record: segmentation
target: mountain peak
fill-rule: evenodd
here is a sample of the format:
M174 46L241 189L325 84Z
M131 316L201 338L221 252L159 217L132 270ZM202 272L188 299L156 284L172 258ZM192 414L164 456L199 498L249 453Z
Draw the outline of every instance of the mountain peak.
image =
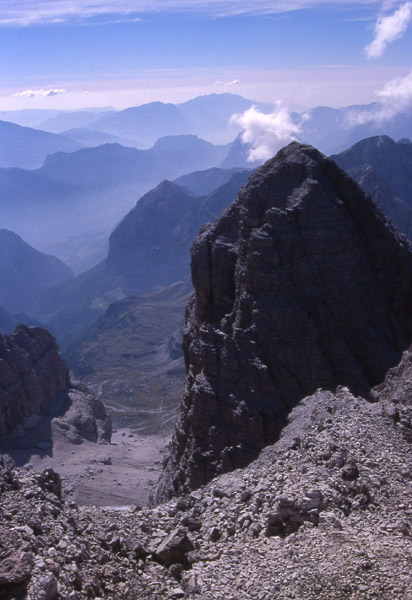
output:
M398 363L412 336L412 249L383 216L368 196L334 163L312 147L292 142L253 174L234 202L215 223L205 227L192 246L192 277L195 294L189 303L183 344L187 368L187 379L169 461L159 493L162 497L196 488L219 474L245 465L257 456L262 447L276 441L292 407L321 387L334 390L338 385L347 386L354 393L368 394L372 386L382 381L388 369Z

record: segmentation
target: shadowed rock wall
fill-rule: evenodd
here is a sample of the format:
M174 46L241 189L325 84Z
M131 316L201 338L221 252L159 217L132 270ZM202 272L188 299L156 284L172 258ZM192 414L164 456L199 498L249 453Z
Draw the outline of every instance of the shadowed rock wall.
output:
M36 413L40 414L48 403L69 387L69 372L64 362L59 356L58 347L54 338L49 332L39 327L31 328L20 325L11 336L0 336L0 439L10 433L23 422L24 418Z

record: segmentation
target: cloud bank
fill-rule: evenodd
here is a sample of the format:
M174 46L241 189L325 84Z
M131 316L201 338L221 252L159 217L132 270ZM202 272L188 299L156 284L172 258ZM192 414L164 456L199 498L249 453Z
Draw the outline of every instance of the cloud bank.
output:
M154 13L181 12L197 13L213 17L219 17L239 15L259 15L284 13L297 10L324 7L326 3L322 0L254 0L252 4L249 0L116 0L115 4L112 0L35 0L1 0L0 7L0 26L10 26L17 27L50 23L58 23L80 20L107 15L129 16L132 21L138 15ZM380 0L329 0L328 5L335 6L380 6Z
M412 18L412 2L406 2L399 7L393 14L379 18L375 26L375 36L373 41L365 49L366 54L369 59L381 57L388 45L400 37L405 33Z
M23 98L44 97L49 97L54 96L59 94L63 94L67 91L64 89L54 89L52 88L47 90L45 89L31 90L31 89L20 92L13 94L13 97Z
M252 162L262 160L266 160L275 154L276 151L286 144L295 139L300 131L300 125L293 121L291 116L287 108L279 103L273 113L267 114L261 112L254 107L252 107L243 113L232 117L233 123L240 126L243 130L241 137L242 141L252 145L247 159Z
M381 103L371 107L369 110L363 111L353 110L347 114L347 121L349 126L358 125L362 125L368 123L373 122L379 125L393 118L399 113L412 108L412 71L406 77L394 79L385 84L383 88L375 93L380 98Z
M387 83L382 90L378 91L378 95L383 102L390 104L399 111L411 106L412 102L412 72L403 78L397 78Z

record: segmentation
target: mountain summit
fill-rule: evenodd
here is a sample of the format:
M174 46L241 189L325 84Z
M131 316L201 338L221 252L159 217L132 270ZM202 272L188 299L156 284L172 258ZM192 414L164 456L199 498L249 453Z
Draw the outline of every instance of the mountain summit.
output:
M407 240L397 232L367 195L330 160L311 147L293 142L255 172L240 191L237 199L215 223L204 227L192 248L192 276L195 292L189 302L183 343L187 370L186 387L169 459L159 493L161 497L199 487L217 474L244 466L257 456L261 448L277 440L290 411L299 401L319 388L334 389L340 385L348 386L353 393L369 394L370 388L383 380L388 369L398 363L412 336L412 250Z

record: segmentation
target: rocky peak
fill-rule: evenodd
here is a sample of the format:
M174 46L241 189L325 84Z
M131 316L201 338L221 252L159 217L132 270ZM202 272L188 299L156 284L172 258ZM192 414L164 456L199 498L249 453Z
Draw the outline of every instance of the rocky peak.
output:
M276 441L292 407L320 387L332 389L345 384L352 392L367 395L372 387L383 380L388 369L397 364L412 335L412 250L406 239L398 234L367 195L330 160L313 148L293 142L255 172L239 193L238 197L217 222L204 228L192 247L192 276L195 292L188 306L184 343L187 372L186 386L169 458L159 493L159 498L200 486L218 474L243 466L257 456L261 448Z

